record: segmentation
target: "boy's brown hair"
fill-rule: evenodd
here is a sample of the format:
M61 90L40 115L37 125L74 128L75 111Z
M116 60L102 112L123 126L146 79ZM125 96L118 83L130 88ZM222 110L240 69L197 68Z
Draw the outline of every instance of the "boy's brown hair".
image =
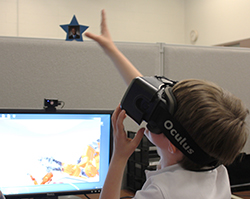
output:
M173 87L173 92L176 98L178 107L174 116L182 125L201 148L211 156L219 160L219 162L225 165L231 164L239 153L240 153L244 146L248 137L245 119L249 112L244 106L241 100L236 97L229 92L210 82L201 80L190 79L181 81ZM203 169L201 167L184 156L184 158L179 162L184 169L193 170Z

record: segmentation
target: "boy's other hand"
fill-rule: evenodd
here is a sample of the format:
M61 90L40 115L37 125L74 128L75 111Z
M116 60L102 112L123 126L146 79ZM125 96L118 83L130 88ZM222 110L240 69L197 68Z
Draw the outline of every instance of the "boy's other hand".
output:
M124 129L124 127L123 122L126 117L126 115L125 110L122 110L119 105L114 112L112 116L113 133L114 145L113 152L113 156L117 156L115 157L125 160L123 161L127 161L128 159L135 150L143 137L145 128L141 128L137 133L133 139L127 137L127 135Z

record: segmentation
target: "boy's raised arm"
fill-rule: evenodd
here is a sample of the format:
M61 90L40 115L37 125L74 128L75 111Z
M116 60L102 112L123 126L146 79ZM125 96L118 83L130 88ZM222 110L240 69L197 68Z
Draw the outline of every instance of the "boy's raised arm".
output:
M123 120L125 119L126 115L124 110L121 110L120 105L119 105L113 114L112 119L114 143L113 153L108 172L102 191L100 195L100 199L118 199L120 196L120 192L124 170L126 166L126 163L129 157L133 152L140 142L143 136L144 128L140 129L136 135L135 138L131 139L127 138L126 132L124 131ZM105 53L109 56L115 65L127 85L129 85L134 78L142 75L133 65L119 50L115 45L111 38L108 28L107 28L105 11L102 9L101 31L101 35L96 35L87 31L84 35L90 38L97 42L103 49Z
M98 43L103 49L105 53L109 56L118 70L120 74L123 78L126 84L129 85L130 83L135 77L142 76L142 75L133 65L119 50L115 45L111 38L107 25L106 20L106 15L104 10L102 10L101 31L101 35L97 35L86 31L85 36L86 36L92 39Z

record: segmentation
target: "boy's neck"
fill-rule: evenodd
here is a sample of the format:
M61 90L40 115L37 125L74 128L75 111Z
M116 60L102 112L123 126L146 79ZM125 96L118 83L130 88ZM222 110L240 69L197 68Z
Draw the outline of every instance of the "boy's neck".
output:
M173 165L178 164L178 163L183 157L183 155L179 150L177 151L173 154L171 153L167 150L162 150L158 148L158 150L157 150L160 157L160 161L159 164L158 169L160 169Z

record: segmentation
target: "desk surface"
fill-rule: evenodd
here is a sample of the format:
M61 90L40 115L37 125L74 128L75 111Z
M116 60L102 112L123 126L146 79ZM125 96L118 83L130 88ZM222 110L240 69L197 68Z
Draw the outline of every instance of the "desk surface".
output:
M134 196L134 192L127 190L121 190L121 197L130 196ZM88 194L87 196L92 199L99 199L99 193L97 194ZM76 195L83 199L86 199L85 195Z
M250 191L242 191L240 192L234 192L233 195L237 196L244 199L250 199ZM122 190L121 193L121 197L129 196L133 196L135 194L131 191L127 190ZM99 198L99 194L89 194L88 197L92 199L97 199ZM77 195L83 199L85 199L87 198L83 195Z
M233 195L237 196L244 199L250 199L250 191L242 191L240 192L234 192Z

